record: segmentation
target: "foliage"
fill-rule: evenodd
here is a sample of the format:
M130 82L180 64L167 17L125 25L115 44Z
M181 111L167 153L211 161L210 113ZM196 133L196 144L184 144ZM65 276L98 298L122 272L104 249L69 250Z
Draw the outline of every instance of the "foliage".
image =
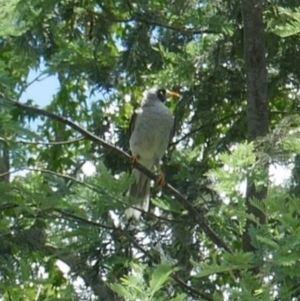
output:
M0 1L0 194L0 280L1 300L216 300L299 300L299 213L299 86L300 70L296 62L299 55L299 2L279 0L265 3L264 12L266 36L270 134L247 143L247 106L243 49L243 27L240 1L151 0L127 1L90 0L26 1ZM181 194L166 189L161 192L153 185L150 213L144 213L140 223L128 223L123 215L130 202L125 194L132 181L129 160L66 124L69 120L116 147L128 151L128 127L131 114L138 105L145 87L153 85L163 86L181 92L181 100L168 103L176 118L176 134L162 163L166 178ZM10 100L19 102L29 88L46 77L57 78L59 85L50 102L43 106L44 111L64 117L63 122L32 110L21 109ZM268 194L263 202L253 199L249 200L257 210L266 214L268 222L262 226L254 214L247 212L244 188L247 181L252 181L259 188L268 185ZM261 168L267 164L293 168L291 180L276 186ZM241 237L248 230L257 252L244 252ZM32 107L40 106L45 95L39 95L38 103L26 98L25 103ZM94 172L86 175L83 166L93 166ZM31 83L27 78L31 71L37 76ZM251 220L253 225L247 230L247 220Z

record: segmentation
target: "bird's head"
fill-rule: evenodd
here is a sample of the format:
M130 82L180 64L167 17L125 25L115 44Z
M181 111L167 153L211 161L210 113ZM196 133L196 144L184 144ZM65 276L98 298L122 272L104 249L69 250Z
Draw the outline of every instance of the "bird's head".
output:
M178 97L180 96L178 93L167 90L163 88L150 88L144 92L144 99L143 103L148 103L156 101L159 101L164 103L168 97Z

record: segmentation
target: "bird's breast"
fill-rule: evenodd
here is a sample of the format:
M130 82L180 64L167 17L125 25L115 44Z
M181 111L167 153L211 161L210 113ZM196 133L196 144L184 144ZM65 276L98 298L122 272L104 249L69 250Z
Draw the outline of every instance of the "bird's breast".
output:
M139 155L142 160L150 159L154 158L160 160L162 157L168 145L171 131L174 123L174 119L169 109L163 105L145 107L138 110L137 113L136 122L130 140L130 147L133 155Z

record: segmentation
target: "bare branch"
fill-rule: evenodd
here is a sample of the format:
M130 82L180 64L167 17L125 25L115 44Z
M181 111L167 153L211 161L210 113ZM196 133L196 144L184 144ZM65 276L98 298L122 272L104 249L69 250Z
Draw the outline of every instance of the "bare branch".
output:
M168 29L174 31L182 33L180 34L188 35L209 34L218 34L222 33L217 31L206 29L186 28L172 25L160 22L156 20L149 20L140 16L135 16L130 19L119 19L117 18L113 19L114 22L125 23L135 22L142 23L152 26L156 26L162 28Z
M1 173L0 175L0 179L3 177L10 175L14 173L19 172L25 169L23 168L19 168L17 169L8 171L4 173Z
M169 145L171 146L176 145L180 142L191 136L193 134L207 127L211 127L219 124L226 120L237 116L240 115L240 111L239 113L236 113L225 116L224 117L219 119L214 122L207 123L195 128L186 134L185 135L174 142Z
M19 140L13 140L1 137L0 136L0 141L5 141L9 142L25 144L32 145L41 145L54 146L71 144L79 142L85 139L83 138L85 137L81 137L76 139L64 141L52 142L33 141Z
M45 74L46 73L42 72L31 81L28 83L23 87L22 87L17 96L19 98L20 98L24 91L30 86L34 83L37 82L41 81L47 78L48 77L50 76L48 75L47 74L42 80L42 76L46 75Z
M109 230L116 230L116 228L111 226L109 226L96 222L89 220L86 219L77 215L71 214L73 213L66 212L60 209L54 209L54 212L56 212L60 214L60 217L67 219L76 220L81 222L87 224L101 228L103 228Z

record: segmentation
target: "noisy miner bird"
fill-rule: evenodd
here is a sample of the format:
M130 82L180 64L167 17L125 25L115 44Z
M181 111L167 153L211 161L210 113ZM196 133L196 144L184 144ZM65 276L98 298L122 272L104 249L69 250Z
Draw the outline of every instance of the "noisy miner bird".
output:
M155 165L159 169L159 163L163 156L169 144L172 137L174 125L174 118L170 110L164 104L168 97L179 97L178 93L172 92L165 89L152 88L145 91L143 96L141 107L136 110L131 119L131 126L130 147L132 154L132 162L138 162L151 171ZM133 206L148 212L150 196L150 179L145 175L136 169L133 169L133 173L136 179L129 191L129 196L137 200L137 203ZM142 212L133 208L128 208L125 213L128 219L134 218L138 221ZM160 184L163 185L165 176L161 175Z

